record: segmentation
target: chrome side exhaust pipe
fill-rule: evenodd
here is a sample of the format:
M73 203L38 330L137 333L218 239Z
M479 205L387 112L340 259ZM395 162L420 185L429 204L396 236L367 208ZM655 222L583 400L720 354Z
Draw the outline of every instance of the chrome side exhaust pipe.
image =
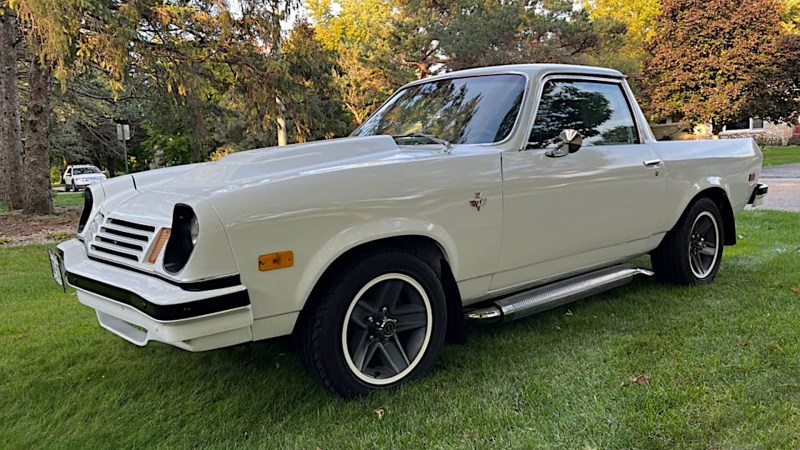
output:
M490 306L469 311L465 314L468 321L483 323L497 323L520 319L550 309L627 284L638 274L652 276L654 272L644 269L631 267L624 264L603 269L553 283L497 300Z

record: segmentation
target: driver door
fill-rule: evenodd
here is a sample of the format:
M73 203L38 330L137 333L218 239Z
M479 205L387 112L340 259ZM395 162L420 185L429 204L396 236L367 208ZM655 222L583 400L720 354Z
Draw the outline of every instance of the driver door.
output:
M512 290L536 282L588 269L647 251L657 226L659 214L659 200L665 190L664 176L658 177L661 162L649 143L643 143L621 80L552 78L544 82L539 108L531 133L528 150L502 153L504 201L501 257L491 285L491 291ZM547 150L557 147L559 133L572 128L583 136L582 148L563 157L546 156Z

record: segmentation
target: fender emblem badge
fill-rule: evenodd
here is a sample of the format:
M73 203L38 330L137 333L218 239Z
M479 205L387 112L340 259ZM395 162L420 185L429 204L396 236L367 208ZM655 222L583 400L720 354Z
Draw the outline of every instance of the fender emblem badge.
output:
M470 200L470 206L474 208L478 211L480 211L481 207L486 204L486 198L482 196L482 192L476 192L474 198Z

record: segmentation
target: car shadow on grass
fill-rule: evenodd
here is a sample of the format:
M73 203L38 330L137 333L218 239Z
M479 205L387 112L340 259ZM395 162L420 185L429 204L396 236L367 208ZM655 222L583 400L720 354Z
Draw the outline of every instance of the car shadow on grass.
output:
M485 385L487 376L500 380L506 373L503 367L514 367L521 356L528 359L523 364L529 367L531 358L551 360L566 349L579 347L581 343L597 341L598 337L612 337L616 333L628 333L632 321L641 319L637 310L646 309L653 315L675 315L669 305L642 294L659 290L666 294L677 289L646 279L636 279L629 285L517 321L489 326L469 325L467 342L463 345L447 344L431 376L394 390L379 392L355 401L369 403L376 397L385 399L404 391L413 397L440 388L442 383L458 389ZM163 380L168 384L159 386L161 390L183 390L192 385L190 392L204 398L209 390L225 385L226 394L255 399L265 404L279 402L286 408L298 407L312 399L321 407L341 404L342 400L315 384L300 363L291 337L283 337L200 353L188 353L157 342L144 354L137 348L135 357L149 359L152 372L141 375L145 379L159 378L158 372L180 373L194 381L188 384ZM280 413L272 419L281 420Z

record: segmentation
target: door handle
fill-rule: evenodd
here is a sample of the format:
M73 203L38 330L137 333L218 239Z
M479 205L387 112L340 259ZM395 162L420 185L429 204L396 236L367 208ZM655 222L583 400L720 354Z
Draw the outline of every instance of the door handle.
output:
M653 160L644 160L643 163L644 166L650 168L659 168L663 165L663 161L659 159L655 159Z

